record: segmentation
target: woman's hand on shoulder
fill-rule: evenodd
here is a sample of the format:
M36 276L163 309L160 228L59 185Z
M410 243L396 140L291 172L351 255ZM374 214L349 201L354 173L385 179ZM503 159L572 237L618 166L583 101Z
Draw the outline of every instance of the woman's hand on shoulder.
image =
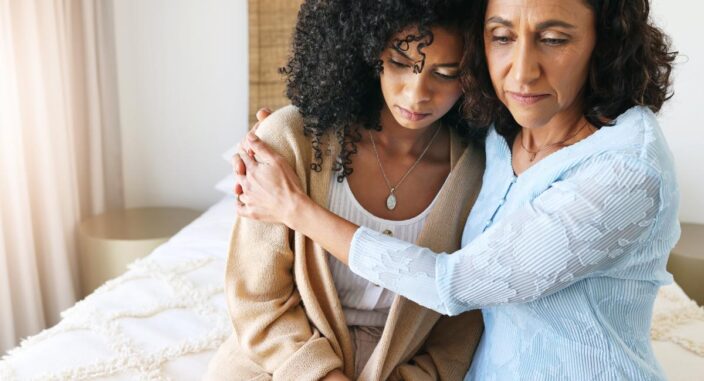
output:
M233 160L233 164L235 171L235 187L234 191L237 197L236 210L240 216L261 221L275 223L282 223L290 226L296 212L297 206L308 199L302 189L299 177L284 158L273 150L255 134L256 129L252 129L240 144L240 151ZM262 115L261 121L268 115Z
M233 169L235 181L233 191L236 198L242 194L241 182L246 174L246 168L244 162L241 158L239 153L244 146L245 151L248 151L249 147L246 135L239 143L237 152L231 157L231 162ZM256 114L257 121L251 128L249 132L255 133L261 122L270 116L274 112L267 107L259 109Z

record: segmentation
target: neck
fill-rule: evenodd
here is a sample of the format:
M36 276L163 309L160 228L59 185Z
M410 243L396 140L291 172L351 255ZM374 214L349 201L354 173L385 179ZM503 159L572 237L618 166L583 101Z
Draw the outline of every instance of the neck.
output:
M375 142L379 149L383 150L392 155L418 155L424 150L438 127L438 123L434 123L427 127L420 129L413 129L402 126L398 123L385 105L381 112L380 119L381 131L373 131Z
M567 118L555 118L545 125L538 127L533 127L529 128L521 127L521 134L520 138L524 146L530 149L539 149L548 145L568 139L565 143L573 139L572 135L576 133L589 122L581 114Z

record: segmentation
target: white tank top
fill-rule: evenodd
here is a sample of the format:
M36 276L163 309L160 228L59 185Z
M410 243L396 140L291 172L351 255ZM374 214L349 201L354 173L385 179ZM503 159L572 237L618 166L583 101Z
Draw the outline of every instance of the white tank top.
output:
M328 255L329 265L348 326L368 326L383 327L394 298L396 294L382 288L353 273L349 268L340 262L333 255ZM337 181L337 173L334 173L331 182L328 204L330 210L336 214L356 224L388 234L408 242L415 242L430 211L437 200L437 196L425 210L413 218L401 221L388 220L375 216L365 209L357 200L352 192L346 179L341 183Z

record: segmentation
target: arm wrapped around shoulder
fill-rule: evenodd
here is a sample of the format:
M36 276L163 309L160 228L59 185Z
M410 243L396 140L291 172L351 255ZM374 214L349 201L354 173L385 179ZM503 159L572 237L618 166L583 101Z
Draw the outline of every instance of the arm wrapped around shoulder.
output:
M668 251L649 250L650 238L662 205L661 194L662 176L639 158L606 153L576 167L528 203L502 218L467 245L452 255L434 253L430 250L363 228L357 230L351 246L349 266L355 273L427 307L444 314L456 315L465 311L503 304L528 302L557 292L587 277L609 276L639 263L656 262Z

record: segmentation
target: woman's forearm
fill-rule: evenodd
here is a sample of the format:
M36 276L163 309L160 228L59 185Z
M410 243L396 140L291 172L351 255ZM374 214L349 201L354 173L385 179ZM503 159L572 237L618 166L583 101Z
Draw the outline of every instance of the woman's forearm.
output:
M294 206L286 219L285 224L290 228L308 237L319 244L344 264L348 264L348 258L351 244L354 234L359 227L328 210L320 206L304 194L300 194L294 201Z

